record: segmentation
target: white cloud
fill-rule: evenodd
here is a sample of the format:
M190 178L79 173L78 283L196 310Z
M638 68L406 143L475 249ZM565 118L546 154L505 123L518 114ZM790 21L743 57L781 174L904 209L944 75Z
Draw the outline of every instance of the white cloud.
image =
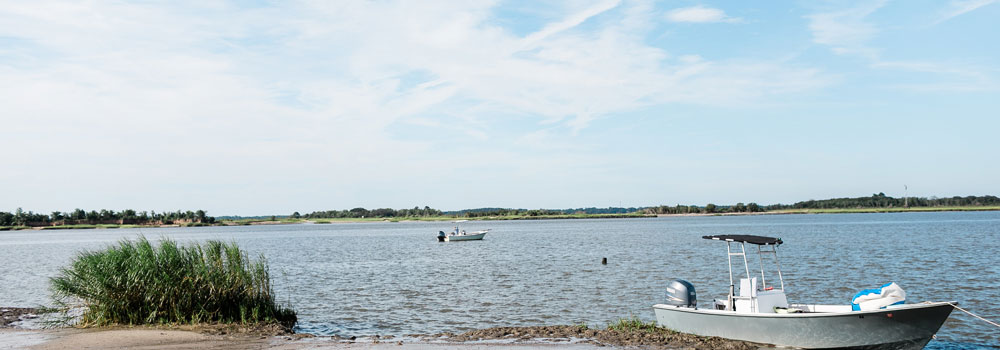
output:
M547 25L542 29L529 35L522 40L526 44L531 44L544 39L556 33L561 32L579 25L590 18L612 9L616 7L620 4L620 0L612 0L602 3L567 16L564 20Z
M935 24L943 22L972 11L997 2L999 0L952 0L949 4L949 9L943 13L939 19L935 23Z
M892 83L889 87L905 90L923 92L969 92L997 90L998 86L990 74L985 73L990 69L967 63L947 63L916 61L886 61L878 60L869 65L873 68L891 70L898 70L915 73L922 73L933 78L932 82Z
M704 23L721 22L735 23L741 21L741 19L727 16L723 11L719 9L701 6L697 6L675 9L666 13L666 19L672 22Z
M878 28L873 24L867 21L868 16L886 4L887 1L883 0L864 4L866 5L837 11L814 14L806 17L810 20L809 28L813 35L813 42L820 44L830 46L833 51L838 54L857 54L871 56L876 54L875 50L867 47L867 41L877 34Z
M879 28L868 19L870 15L885 5L885 0L860 6L831 12L818 13L806 17L810 19L809 29L813 32L813 42L828 46L835 54L859 56L866 59L870 68L882 70L902 70L915 73L923 73L934 80L930 82L919 82L903 84L888 84L890 88L921 92L936 91L983 91L997 89L989 74L984 73L984 69L962 63L947 63L913 60L892 60L884 58L881 49L869 46L869 41L876 37L879 32ZM954 6L961 7L963 13L985 5L980 2L973 3L970 1Z
M595 120L649 106L677 103L733 105L826 85L830 80L819 71L765 62L711 61L693 55L677 57L646 43L643 12L614 1L590 7L565 9L565 16L523 37L490 23L492 3L373 2L283 2L274 7L242 8L224 3L217 6L117 3L68 4L36 1L0 7L0 37L17 39L8 50L19 54L0 57L0 105L4 106L0 139L4 149L22 149L8 161L41 170L57 165L81 171L0 172L0 183L25 183L4 197L27 208L63 210L78 206L132 207L150 203L169 208L204 206L214 212L261 213L253 206L296 206L295 191L324 196L307 188L336 188L340 201L348 205L397 205L393 203L357 203L365 184L405 182L446 185L450 175L425 171L440 158L475 157L478 143L501 148L504 136L542 131L568 135L587 128ZM98 189L125 188L85 203L75 183ZM508 154L511 161L544 167L546 155ZM78 193L58 203L42 201L50 193ZM598 15L619 16L619 20L579 26ZM426 135L404 134L414 124L428 130ZM478 141L455 145L454 132ZM209 187L213 189L194 193L176 188ZM510 118L522 118L516 127L504 126ZM252 196L272 196L274 200L253 200Z

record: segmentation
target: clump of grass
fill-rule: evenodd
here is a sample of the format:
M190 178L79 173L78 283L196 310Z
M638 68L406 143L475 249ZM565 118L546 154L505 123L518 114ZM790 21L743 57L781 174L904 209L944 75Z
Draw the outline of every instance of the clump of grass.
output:
M642 321L637 317L633 316L630 318L619 318L618 321L614 322L608 324L607 329L629 332L635 331L650 332L655 332L659 329L656 325L655 321L651 321L647 323Z
M208 241L203 245L195 244L180 246L172 240L164 239L156 246L140 235L138 240L124 240L101 251L83 252L51 282L57 304L65 307L80 301L87 308L80 321L82 325L149 324L235 323L244 325L276 323L290 329L297 319L294 310L276 304L267 263L262 255L254 261L234 243Z

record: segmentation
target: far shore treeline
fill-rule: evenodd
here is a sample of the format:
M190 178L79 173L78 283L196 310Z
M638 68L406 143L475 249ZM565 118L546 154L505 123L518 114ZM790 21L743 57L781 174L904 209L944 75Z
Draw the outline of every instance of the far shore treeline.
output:
M208 225L216 223L216 218L209 216L204 210L190 211L162 212L158 213L154 211L137 211L130 209L118 211L104 209L87 211L80 209L76 209L71 212L65 212L55 211L50 214L26 212L19 208L13 213L0 211L0 227L7 226L18 226L27 227L50 226L137 225L149 226L154 225L172 225L176 224L195 225L203 224Z
M167 212L124 210L116 212L112 210L86 211L79 209L69 212L36 213L18 208L14 213L0 212L0 229L10 229L38 227L47 228L70 228L125 227L129 225L148 226L177 225L185 226L251 224L263 221L292 223L310 220L322 223L331 220L362 220L437 219L441 220L457 218L480 219L515 219L652 216L666 214L710 214L826 212L904 211L909 210L954 210L965 208L972 210L1000 210L1000 198L992 195L942 197L907 197L897 198L878 193L868 197L841 198L801 201L790 205L782 204L761 205L753 202L728 205L708 204L618 208L534 209L488 208L467 209L456 211L443 211L426 206L409 209L380 208L376 209L356 208L345 210L317 211L303 215L298 212L287 215L249 217L231 216L211 217L204 210Z
M783 211L801 209L869 209L912 208L955 207L991 207L1000 206L1000 198L991 195L977 196L957 196L944 198L930 197L910 197L896 198L879 193L868 197L841 198L802 201L790 205L782 204L775 204L764 206L752 202L748 204L738 203L734 205L722 206L709 203L704 206L680 205L643 208L643 212L653 214L699 214L755 212L762 212Z

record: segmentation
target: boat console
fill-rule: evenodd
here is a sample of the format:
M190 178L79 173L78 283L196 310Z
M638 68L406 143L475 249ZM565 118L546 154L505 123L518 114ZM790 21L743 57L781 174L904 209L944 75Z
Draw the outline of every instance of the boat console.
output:
M739 295L732 297L735 301L735 311L741 313L774 313L776 307L788 309L788 305L784 290L758 290L757 277L752 278L742 278L740 284L740 291Z
M784 290L784 284L777 255L777 246L783 243L780 238L746 235L713 235L702 238L723 241L727 243L727 252L730 280L730 290L726 302L722 303L716 302L716 309L732 311L743 313L774 313L775 307L787 309L788 305ZM760 286L757 277L751 277L746 251L746 243L757 246L760 270ZM780 289L767 285L763 259L764 254L771 256L777 269L777 273ZM742 257L746 278L740 278L740 292L736 295L732 260L734 256ZM732 245L737 244L738 252Z

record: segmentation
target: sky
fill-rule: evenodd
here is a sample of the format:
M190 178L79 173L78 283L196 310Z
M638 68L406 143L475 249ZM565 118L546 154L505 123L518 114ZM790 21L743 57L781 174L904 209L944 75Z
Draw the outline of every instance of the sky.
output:
M913 1L232 1L0 1L0 211L27 210L44 213L79 209L207 210L210 215L264 215L337 209L428 206L444 210L485 207L550 208L755 203L768 204L885 193L894 196L1000 195L1000 39L1000 5L997 0Z

